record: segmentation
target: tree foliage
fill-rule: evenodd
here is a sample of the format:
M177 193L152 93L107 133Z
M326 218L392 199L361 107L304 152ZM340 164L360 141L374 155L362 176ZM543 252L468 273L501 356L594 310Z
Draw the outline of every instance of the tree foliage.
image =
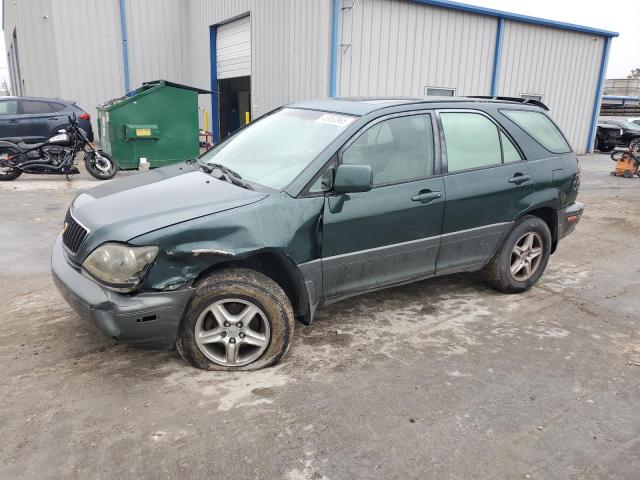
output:
M640 68L634 68L636 69L632 69L631 73L626 77L629 79L640 79Z

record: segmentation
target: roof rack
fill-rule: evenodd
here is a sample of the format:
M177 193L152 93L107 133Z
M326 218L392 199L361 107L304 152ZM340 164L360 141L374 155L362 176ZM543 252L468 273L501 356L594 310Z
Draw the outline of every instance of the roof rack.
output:
M549 111L549 108L542 101L533 99L523 98L518 97L496 96L468 96L467 98L487 99L494 100L507 101L517 103L534 105L539 107L545 110L545 111Z

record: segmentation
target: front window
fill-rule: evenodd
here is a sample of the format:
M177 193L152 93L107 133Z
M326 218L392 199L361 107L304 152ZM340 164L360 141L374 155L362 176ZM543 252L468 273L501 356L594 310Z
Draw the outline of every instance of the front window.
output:
M426 114L402 116L382 121L369 128L344 150L342 154L342 162L346 164L367 165L372 167L373 186L385 185L425 178L433 174L434 168L434 150L432 124L430 115Z
M201 164L208 163L219 164L240 175L243 179L275 189L281 189L292 181L343 131L357 118L353 116L310 110L284 108L260 119L221 143L213 149L201 156L199 160Z
M0 115L12 115L17 113L17 101L15 100L7 100L5 101L0 101Z

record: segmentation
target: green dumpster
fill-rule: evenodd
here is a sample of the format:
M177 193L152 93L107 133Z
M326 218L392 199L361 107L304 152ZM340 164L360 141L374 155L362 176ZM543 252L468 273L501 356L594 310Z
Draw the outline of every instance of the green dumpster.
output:
M110 154L122 169L137 169L141 161L148 161L151 167L158 167L198 157L199 150L198 94L211 94L211 92L162 80L144 82L141 87L125 96L110 101L98 106L98 126L100 141L103 150Z

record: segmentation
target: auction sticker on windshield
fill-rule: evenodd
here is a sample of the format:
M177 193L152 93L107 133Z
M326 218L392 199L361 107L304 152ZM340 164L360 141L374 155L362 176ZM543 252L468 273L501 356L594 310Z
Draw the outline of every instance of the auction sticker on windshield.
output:
M318 123L328 124L340 127L346 127L356 119L354 117L330 113L326 113L319 117L316 121Z

